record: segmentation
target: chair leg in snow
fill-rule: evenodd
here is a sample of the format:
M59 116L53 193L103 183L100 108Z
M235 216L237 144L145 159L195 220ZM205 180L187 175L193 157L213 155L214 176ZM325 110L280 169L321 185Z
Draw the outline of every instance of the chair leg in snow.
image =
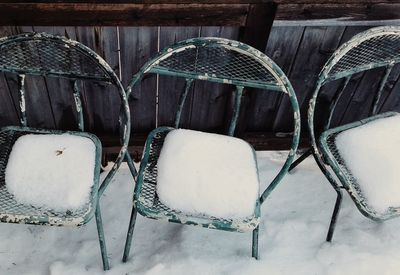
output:
M107 256L106 244L105 242L104 233L101 215L100 207L98 201L96 211L95 210L95 215L98 233L99 240L101 253L102 257L103 264L103 268L104 270L108 270L110 269L109 262Z
M125 262L128 260L130 250L133 234L137 213L137 211L133 205L132 209L130 221L127 236L124 251L123 257L122 261Z
M253 230L252 241L252 257L253 257L258 260L259 257L258 252L258 240L259 226L258 226Z
M331 220L328 232L326 239L326 241L331 242L336 224L338 215L339 213L342 200L342 192L341 190L337 190L337 197L334 209Z

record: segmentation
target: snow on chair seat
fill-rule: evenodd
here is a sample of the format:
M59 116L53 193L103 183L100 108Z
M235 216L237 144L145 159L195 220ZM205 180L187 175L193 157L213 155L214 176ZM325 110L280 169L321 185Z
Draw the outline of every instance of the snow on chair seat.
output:
M259 195L259 186L256 159L254 151L249 144L238 138L190 130L179 129L168 132L158 159L157 191L160 201L172 208L191 214L204 214L220 218L233 218L237 219L244 218L254 215L257 199Z
M24 217L30 216L39 210L50 213L49 218L55 225L59 219L74 225L79 225L87 221L89 214L95 209L94 202L98 187L98 181L99 165L96 165L96 155L101 155L101 146L99 140L94 135L76 133L72 134L66 133L56 134L52 133L32 134L21 131L15 131L15 135L9 135L0 148L9 152L8 144L12 146L7 163L0 196L5 197L13 196L10 202L15 205L25 206L31 208L30 215L24 212ZM15 217L14 223L20 218L20 212L10 207L9 211L4 211L1 216ZM37 221L26 220L27 223L37 223ZM15 143L8 142L15 139ZM9 128L1 133L12 129Z
M334 128L328 130L322 134L320 139L321 147L334 170L338 172L337 175L351 192L358 197L363 206L380 218L385 217L389 217L397 213L400 207L400 199L399 164L398 155L400 152L400 114L393 112L388 112L365 119L357 122Z

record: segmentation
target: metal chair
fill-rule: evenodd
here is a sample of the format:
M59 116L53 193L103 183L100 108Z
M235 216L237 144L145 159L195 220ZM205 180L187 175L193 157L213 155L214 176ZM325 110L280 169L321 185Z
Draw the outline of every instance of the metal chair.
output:
M269 58L259 51L245 44L235 41L218 38L196 38L183 41L160 52L157 56L146 63L133 78L127 88L127 96L131 94L133 87L140 84L141 80L149 74L168 75L186 79L186 86L181 95L175 119L175 128L169 127L160 127L152 131L147 139L134 192L133 205L123 258L124 263L128 259L137 212L149 218L164 220L171 222L229 231L244 232L253 231L252 246L252 256L258 259L258 238L260 214L260 206L285 175L293 159L299 141L300 127L299 109L296 97L290 82L278 66ZM181 114L187 95L194 80L200 80L232 85L236 87L234 110L227 135L234 136L239 114L242 92L245 87L263 89L272 92L283 92L289 96L294 116L294 133L290 152L281 170L257 200L254 215L241 220L227 219L220 219L205 215L193 215L181 212L177 209L171 209L159 201L156 191L157 179L157 161L165 138L169 131L179 127Z
M20 117L21 126L13 126L5 127L0 130L0 222L19 223L39 225L69 226L79 226L87 223L94 215L96 220L104 271L109 269L99 202L100 197L110 182L124 157L126 152L130 134L130 115L126 95L120 82L110 66L98 55L87 47L76 41L43 33L28 33L15 36L0 38L0 71L18 74ZM59 134L66 133L90 138L96 146L96 158L94 176L94 181L91 188L90 201L76 210L63 212L43 207L37 207L18 202L7 190L5 179L5 170L12 147L17 138L27 134ZM79 81L90 81L103 82L116 87L121 98L120 129L122 146L118 156L112 168L103 181L99 184L101 152L101 143L95 135L85 132L82 103ZM73 83L73 89L74 103L71 103L78 117L77 125L80 131L68 131L37 129L29 127L25 110L25 94L30 92L25 87L25 75L32 75L50 77L60 77L70 79Z
M327 62L320 73L314 93L309 103L308 116L308 125L311 138L312 153L318 165L336 192L337 197L327 236L326 240L331 242L342 200L342 189L346 190L362 214L370 219L380 221L399 216L399 209L395 207L389 209L384 213L379 213L370 206L352 173L343 160L336 146L335 139L339 133L351 129L380 118L396 115L394 112L378 113L382 106L382 94L387 80L394 65L400 62L400 27L379 27L368 30L357 35L338 49ZM350 80L354 75L375 68L382 68L386 70L380 82L370 109L368 118L352 123L331 128L331 122L337 105ZM326 85L337 80L340 84L334 95L330 104L327 117L321 130L315 128L315 111L321 91ZM297 163L301 162L307 155L307 151Z

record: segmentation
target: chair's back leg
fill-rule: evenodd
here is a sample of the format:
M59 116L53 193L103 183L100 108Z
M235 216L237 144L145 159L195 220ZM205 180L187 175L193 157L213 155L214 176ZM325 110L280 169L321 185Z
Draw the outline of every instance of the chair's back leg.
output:
M331 220L329 228L326 239L326 241L331 242L335 228L337 220L341 205L343 195L341 190L336 190L337 194L337 197L334 209Z
M312 154L312 148L308 148L304 153L291 164L288 170L288 172L290 172L296 167L304 160L309 156Z
M97 203L95 214L96 221L98 234L100 247L103 265L103 269L105 270L109 270L110 269L109 262L107 255L107 252L105 240L103 226L102 221L100 208L99 201Z
M81 95L79 87L79 84L77 80L74 81L73 92L76 109L78 114L78 127L80 131L84 131L84 124L82 104Z
M176 113L175 120L175 128L178 128L180 123L181 114L183 109L184 104L186 100L187 95L191 87L193 80L188 78L186 81L185 88L180 97L179 102L178 109Z
M132 209L129 226L128 229L126 241L124 251L123 257L122 261L125 262L127 261L129 256L130 250L133 234L137 213L137 211L133 205Z
M242 86L238 86L236 87L235 96L235 100L232 118L231 121L229 128L228 133L229 136L233 136L237 125L237 121L239 116L241 101L242 96L244 87Z
M25 75L23 74L18 74L18 85L19 97L19 101L21 116L20 120L21 126L25 127L27 126L26 109L25 90Z
M258 251L258 241L259 229L259 225L253 230L252 235L252 257L253 257L258 260L259 256Z
M383 77L380 82L379 87L374 99L373 104L371 107L369 115L376 115L378 110L378 104L379 106L381 96L387 80L390 74L393 67L393 64L392 64L388 66L387 65L385 73Z

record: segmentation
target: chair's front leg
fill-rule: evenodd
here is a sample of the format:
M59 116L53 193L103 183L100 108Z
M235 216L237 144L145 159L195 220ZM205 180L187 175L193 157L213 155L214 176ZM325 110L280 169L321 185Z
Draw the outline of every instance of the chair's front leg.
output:
M129 226L128 229L126 241L124 251L123 257L122 261L125 262L128 260L130 250L133 234L137 213L137 211L133 205L132 209Z
M258 239L259 229L259 225L253 230L252 237L252 257L253 257L258 260L259 255L258 254Z
M110 269L109 262L107 256L106 244L105 242L104 233L101 215L100 207L99 202L97 202L97 206L96 208L95 215L98 233L99 240L101 253L102 257L103 264L103 268L104 270L108 270Z
M338 215L339 213L343 195L341 190L336 190L337 194L337 197L334 209L331 220L328 232L326 239L326 241L331 242L335 228L337 220Z

